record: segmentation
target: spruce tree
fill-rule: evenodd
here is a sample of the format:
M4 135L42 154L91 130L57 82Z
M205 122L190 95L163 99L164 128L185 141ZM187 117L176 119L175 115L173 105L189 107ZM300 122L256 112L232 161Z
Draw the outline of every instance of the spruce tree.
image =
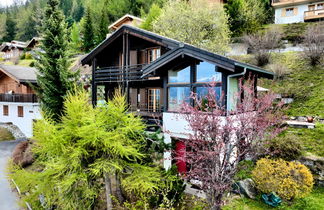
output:
M83 37L82 38L82 47L85 52L89 52L95 45L95 39L94 30L92 22L91 12L89 6L86 10L86 13L84 17L82 28Z
M58 8L59 2L58 0L48 0L45 12L45 16L42 28L43 33L42 36L41 47L44 52L39 53L39 57L36 66L38 70L37 81L38 86L37 91L41 104L42 111L44 112L47 117L51 117L55 121L59 121L63 108L64 99L67 94L73 87L77 75L69 70L70 63L68 59L68 36L63 14Z
M6 42L10 42L15 39L16 33L16 24L11 15L7 13L7 16L5 24L6 34L3 38L3 41Z
M97 38L98 37L97 43L103 42L102 41L106 38L108 31L108 18L107 11L105 6L102 10L101 13L99 25L98 32ZM105 4L106 5L106 2Z

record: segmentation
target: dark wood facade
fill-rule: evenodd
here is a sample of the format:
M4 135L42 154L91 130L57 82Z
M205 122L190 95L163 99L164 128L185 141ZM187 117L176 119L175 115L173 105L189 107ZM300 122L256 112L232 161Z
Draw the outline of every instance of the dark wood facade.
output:
M257 67L241 63L213 53L143 30L126 25L121 27L85 57L82 61L83 65L87 64L92 65L92 99L94 106L99 101L108 99L113 93L116 88L121 87L127 97L130 106L130 110L138 113L145 117L161 117L161 112L171 111L171 104L170 100L175 100L177 104L181 93L186 93L189 91L195 91L199 92L202 88L209 80L203 77L206 73L201 69L202 64L206 63L211 73L217 77L217 91L221 92L225 95L228 91L228 79L230 75L235 76L244 76L244 74L252 73L258 76L263 76L271 78L274 75ZM170 78L172 77L171 73L175 73L176 81L172 82ZM223 102L226 105L226 96ZM183 70L183 74L177 73Z

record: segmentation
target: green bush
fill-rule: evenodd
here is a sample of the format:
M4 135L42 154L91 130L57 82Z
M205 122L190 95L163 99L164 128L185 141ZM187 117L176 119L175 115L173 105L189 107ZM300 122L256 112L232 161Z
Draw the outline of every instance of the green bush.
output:
M30 67L34 67L35 66L35 62L33 60L29 65Z
M25 59L33 59L32 54L30 53L25 53Z
M26 57L26 53L23 53L20 57L21 60L24 60Z
M255 168L252 172L252 177L256 184L257 189L264 193L276 192L280 197L289 200L296 198L302 198L308 195L312 191L313 185L313 177L311 173L308 168L300 163L296 162L288 162L281 159L274 160L263 158L258 161Z
M288 134L280 136L267 142L266 146L267 151L267 155L268 155L273 158L280 158L288 161L297 160L302 154L302 146L298 137L298 136L293 135L288 133Z
M256 164L252 161L250 160L242 160L244 161L240 161L238 165L238 170L236 174L235 175L234 179L237 181L242 180L247 178L251 178L251 173L255 165Z
M178 174L177 168L176 166L172 166L172 168L165 172L163 168L162 176L163 176L159 191L158 191L155 196L150 197L150 203L152 207L172 208L176 206L182 201L183 193L185 189L185 185L183 180Z
M293 24L288 24L284 25L283 30L284 28L284 35L283 39L287 40L294 43L301 43L303 39L303 35L305 32L307 25L307 23L291 23Z

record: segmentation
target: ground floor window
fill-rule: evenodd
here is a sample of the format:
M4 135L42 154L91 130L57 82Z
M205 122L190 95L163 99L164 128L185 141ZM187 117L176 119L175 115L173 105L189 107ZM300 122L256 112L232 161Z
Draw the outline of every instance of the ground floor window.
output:
M24 117L24 111L23 106L18 106L17 110L18 108L18 117Z
M3 105L3 114L4 116L8 116L9 114L9 109L8 105Z
M158 112L160 109L160 89L152 88L153 89L148 89L148 111L151 112Z

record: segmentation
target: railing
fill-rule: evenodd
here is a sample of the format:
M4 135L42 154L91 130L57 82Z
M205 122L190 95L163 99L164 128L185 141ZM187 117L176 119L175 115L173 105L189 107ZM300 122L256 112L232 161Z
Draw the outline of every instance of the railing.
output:
M136 65L131 65L123 68L118 66L108 67L97 69L95 72L95 81L100 82L120 82L128 80L129 81L139 81L144 80L141 78L142 74L141 69L147 64L138 64Z
M272 0L272 4L280 4L280 3L285 4L288 3L286 4L290 3L289 4L295 3L308 2L311 0Z
M320 18L324 18L324 9L317 9L319 10L315 10L305 11L304 14L304 18L307 19Z
M37 103L38 101L37 96L34 94L0 94L0 102L12 102L29 103Z

